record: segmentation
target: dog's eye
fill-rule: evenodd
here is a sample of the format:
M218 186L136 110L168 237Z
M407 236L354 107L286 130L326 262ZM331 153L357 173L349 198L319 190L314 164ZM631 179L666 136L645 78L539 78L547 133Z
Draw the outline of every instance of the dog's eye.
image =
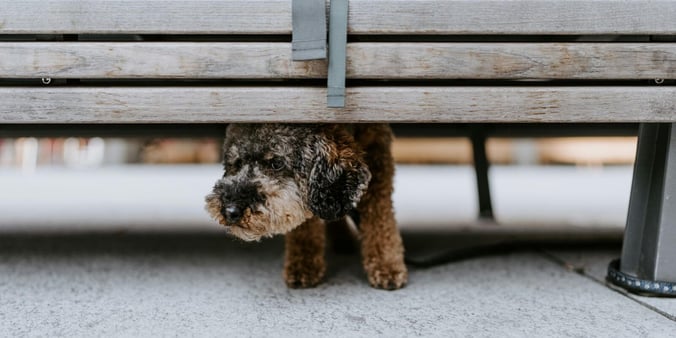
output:
M284 161L282 159L278 158L273 158L275 159L270 160L270 166L273 170L278 171L283 169L285 165Z
M242 160L241 159L237 159L233 162L232 162L228 169L232 170L233 171L237 171L241 169L242 164Z

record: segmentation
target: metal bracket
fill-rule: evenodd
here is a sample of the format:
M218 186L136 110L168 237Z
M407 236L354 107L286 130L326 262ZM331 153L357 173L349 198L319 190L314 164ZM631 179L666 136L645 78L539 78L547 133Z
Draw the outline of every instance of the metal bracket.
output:
M345 107L345 92L346 60L347 29L348 13L348 0L331 0L330 5L329 28L329 55L328 78L327 106L331 108L341 108Z
M326 10L326 4L325 0L292 0L292 60L297 61L319 59L325 59L327 55L326 47L327 43Z

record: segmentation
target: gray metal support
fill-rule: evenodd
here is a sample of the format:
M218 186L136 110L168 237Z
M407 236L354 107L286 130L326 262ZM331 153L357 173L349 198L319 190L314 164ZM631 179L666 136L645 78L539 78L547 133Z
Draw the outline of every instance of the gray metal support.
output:
M653 281L676 282L676 128L676 124L664 123L662 124L641 124L639 131L639 139L632 186L629 209L619 270L623 273L644 280Z
M329 28L329 54L328 77L328 83L327 106L333 108L341 108L345 106L345 87L346 65L347 24L348 18L348 0L331 0L330 5Z
M292 0L292 60L299 61L317 59L325 59L327 55L326 49L327 39L326 16L326 4L325 0Z

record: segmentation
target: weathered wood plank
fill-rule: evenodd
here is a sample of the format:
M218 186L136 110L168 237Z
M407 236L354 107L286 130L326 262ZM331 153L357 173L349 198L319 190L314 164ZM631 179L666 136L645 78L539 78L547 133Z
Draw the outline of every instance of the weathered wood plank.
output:
M415 43L408 44L386 43L352 44L348 54L348 76L356 78L433 79L633 79L676 78L676 44L604 43Z
M672 34L676 31L676 23L673 18L676 14L676 2L669 0L564 0L511 0L507 1L483 0L353 0L356 4L351 4L351 32L358 34L368 33L399 34L460 34Z
M676 122L676 87L527 87L357 87L347 89L347 107L343 109L326 108L326 89L313 87L56 87L0 87L0 123L132 123L141 122L164 123L264 122L381 122L645 122Z
M676 34L676 2L672 0L516 0L506 1L484 0L351 0L348 31L352 34ZM0 0L0 34L54 33L58 34L93 33L204 34L289 34L291 30L291 0L118 0L114 1L96 0Z
M191 1L179 0L117 0L113 1L101 0L0 0L0 34L29 34L33 33L56 34L99 33L144 34L286 34L291 32L291 0L195 0Z
M348 62L347 77L353 79L633 79L676 78L676 44L670 43L643 44L639 43L394 43L353 43L348 45ZM195 78L280 79L325 78L327 68L324 61L291 62L291 49L289 43L99 43L55 42L17 43L0 43L0 77L15 78Z
M291 43L194 43L184 42L164 43L95 43L41 42L25 43L0 43L0 77L31 78L49 77L56 78L231 78L258 79L326 77L326 63L322 61L313 61L293 62L291 58Z

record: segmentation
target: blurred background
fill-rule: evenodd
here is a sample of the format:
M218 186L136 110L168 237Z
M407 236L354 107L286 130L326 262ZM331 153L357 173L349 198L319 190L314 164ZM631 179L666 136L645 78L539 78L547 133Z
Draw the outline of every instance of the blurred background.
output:
M142 164L211 164L220 162L220 148L222 140L218 138L153 138L149 139L129 138L76 138L45 138L24 137L20 138L0 138L0 169L18 169L25 173L33 172L39 167L91 168L111 165ZM556 165L594 167L601 167L611 165L631 165L634 160L636 148L636 137L561 137L532 139L491 138L487 139L487 155L491 163L503 165ZM393 151L396 162L400 164L467 165L472 164L472 150L470 141L466 138L458 137L400 137L395 139Z
M203 199L220 175L221 137L191 138L15 137L0 140L0 228L7 231L111 231L159 230L216 231L220 230L203 209ZM486 151L490 166L489 173L494 210L498 223L534 227L545 224L606 229L623 229L631 182L631 174L636 148L636 136L616 137L590 137L486 138ZM393 149L397 169L394 200L400 227L431 227L466 226L477 223L478 207L472 148L469 138L431 136L397 136Z

